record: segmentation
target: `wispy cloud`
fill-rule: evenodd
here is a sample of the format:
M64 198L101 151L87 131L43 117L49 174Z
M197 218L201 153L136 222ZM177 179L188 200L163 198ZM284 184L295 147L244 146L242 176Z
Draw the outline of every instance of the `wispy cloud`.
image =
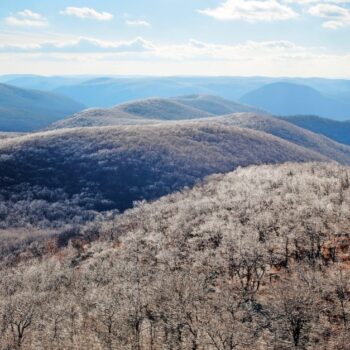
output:
M6 17L5 19L5 23L10 26L31 27L44 27L48 25L48 21L45 17L38 13L32 11L28 9L19 12L14 15Z
M150 25L150 23L144 20L126 20L125 22L128 26L132 26L149 27Z
M284 0L284 2L292 4L298 4L302 5L317 4L325 3L332 4L345 4L350 3L350 0Z
M321 18L325 18L327 20L323 23L323 27L330 29L336 29L350 25L350 10L344 7L339 6L334 4L325 4L321 3L311 7L308 12L313 16L316 16Z
M28 69L32 72L50 74L57 74L63 70L72 74L83 73L87 71L102 74L155 74L159 75L184 74L207 74L209 66L210 74L221 75L288 75L300 76L304 75L341 76L350 76L350 53L335 54L322 47L306 47L287 40L257 41L248 41L237 44L220 44L213 42L206 42L192 39L182 43L165 43L150 41L140 37L123 41L106 41L94 38L62 38L56 39L38 39L33 42L23 40L15 45L11 37L5 40L0 45L0 60L2 69L17 66L25 73Z
M92 8L84 7L66 7L66 9L62 11L60 11L60 14L63 15L73 16L84 19L92 19L102 21L109 21L113 19L113 15L111 13L105 12L99 12L96 10Z
M29 45L12 45L10 44L0 45L0 52L5 53L3 52L11 53L9 52L20 53L74 53L78 54L93 53L128 53L146 52L154 49L153 44L139 37L129 41L122 41L116 42L104 41L92 38L79 38L75 40L60 42L44 42L39 44Z
M194 60L233 60L252 59L263 56L276 57L280 55L297 55L304 54L308 51L305 47L300 47L292 42L280 40L274 41L264 41L260 42L250 41L236 45L228 45L204 42L192 39L182 44L155 43L138 37L132 40L115 42L111 41L104 41L92 38L78 38L74 40L55 42L44 42L31 45L14 45L9 43L0 45L0 53L17 53L27 54L31 53L52 54L73 54L79 56L83 56L87 54L94 54L99 55L99 59L106 58L116 55L126 55L133 59L149 59L179 61Z
M290 4L295 5L299 5L304 9L303 13L305 13L315 17L323 18L324 20L322 24L323 27L329 29L336 29L350 25L350 10L349 8L350 0L284 0L284 2Z
M227 0L216 8L210 9L198 10L199 13L212 17L218 20L241 20L249 22L265 21L266 22L288 20L296 17L299 15L292 8L275 0Z
M276 56L283 54L293 53L294 54L307 51L306 49L298 46L290 41L261 41L263 42L249 41L235 45L228 45L204 42L192 39L187 42L188 43L172 45L154 45L154 53L157 57L161 57L166 59L181 60L202 59L217 60L250 60L256 57L269 56Z

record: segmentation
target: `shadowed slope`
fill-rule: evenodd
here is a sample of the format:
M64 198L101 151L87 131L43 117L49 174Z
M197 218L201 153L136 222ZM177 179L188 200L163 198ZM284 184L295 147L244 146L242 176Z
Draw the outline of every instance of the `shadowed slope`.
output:
M282 118L293 124L316 133L318 133L328 137L338 142L345 144L350 145L350 122L346 121L342 122L315 116L310 116L303 115L299 116L295 116L285 117Z
M22 89L0 83L0 131L30 131L48 126L52 123L84 108L84 106L66 97L49 92Z
M83 128L44 132L6 140L0 142L0 195L6 201L13 203L24 199L29 200L42 200L52 204L59 200L66 207L78 207L88 210L93 209L99 211L113 209L123 210L132 207L134 201L145 199L150 200L194 184L206 176L211 174L231 171L237 167L253 164L278 163L293 161L327 160L328 158L268 134L253 130L202 122L170 123L153 125ZM48 207L43 213L48 213L50 222L50 211Z

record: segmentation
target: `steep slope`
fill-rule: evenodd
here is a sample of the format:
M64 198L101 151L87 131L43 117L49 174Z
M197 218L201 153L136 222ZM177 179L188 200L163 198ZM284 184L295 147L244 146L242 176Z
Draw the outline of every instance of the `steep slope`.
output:
M146 199L151 200L193 184L210 174L230 171L239 166L246 166L252 164L278 163L293 161L328 160L324 156L292 144L281 139L258 131L210 123L188 122L149 125L67 129L39 133L1 141L0 146L0 196L4 201L4 223L10 216L15 223L26 222L38 222L45 223L75 220L80 221L90 215L89 210L104 210L117 209L121 211L131 207L134 201ZM18 214L33 215L32 219L18 220ZM21 201L22 205L21 210L15 204ZM34 199L36 204L32 205Z
M50 237L47 241L26 244L19 253L0 256L0 324L2 331L0 347L4 349L17 349L17 338L21 339L21 347L27 349L46 349L54 336L61 349L171 349L245 350L250 349L310 349L348 349L348 317L350 310L349 288L350 236L350 169L333 164L288 164L273 166L254 166L223 175L214 175L200 185L162 198L154 203L141 203L134 209L112 220L87 227L75 236ZM13 323L30 318L23 341ZM92 231L98 236L99 241L90 241Z
M273 114L282 116L302 114L309 115L307 114L317 115L334 119L350 119L350 103L336 100L332 98L323 95L313 88L302 85L287 83L281 83L275 83L264 86L245 95L239 100L243 102L265 110Z
M21 88L28 89L33 89L47 91L51 91L59 87L64 86L83 83L83 82L92 78L88 76L50 76L28 75L17 75L11 76L4 76L1 82L14 86Z
M341 122L315 116L299 115L301 116L293 116L282 118L293 124L316 133L324 135L338 142L345 144L350 145L350 122L348 121Z
M69 98L49 92L22 89L4 84L0 84L0 131L15 131L19 132L26 131L30 131L47 126L56 121L83 109L83 105L74 101Z
M261 115L249 113L239 113L229 116L221 117L211 120L220 124L231 125L262 131L278 137L295 144L316 152L344 164L350 164L350 147L346 145L336 142L324 136L309 131L277 118Z

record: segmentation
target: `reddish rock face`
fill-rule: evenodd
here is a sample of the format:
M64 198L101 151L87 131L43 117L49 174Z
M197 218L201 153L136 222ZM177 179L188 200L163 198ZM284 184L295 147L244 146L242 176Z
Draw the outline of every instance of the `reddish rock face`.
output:
M336 237L331 240L326 242L323 246L322 248L322 252L323 258L327 261L336 261L345 263L349 264L349 268L350 266L350 237L345 236L342 237Z

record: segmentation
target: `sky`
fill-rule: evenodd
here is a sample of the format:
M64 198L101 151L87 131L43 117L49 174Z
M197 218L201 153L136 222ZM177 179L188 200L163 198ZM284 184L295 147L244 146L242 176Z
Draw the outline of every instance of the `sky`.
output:
M26 74L59 75L85 74L98 75L156 75L160 76L179 75L231 76L281 76L350 78L350 0L85 0L22 0L10 1L0 0L0 74Z

